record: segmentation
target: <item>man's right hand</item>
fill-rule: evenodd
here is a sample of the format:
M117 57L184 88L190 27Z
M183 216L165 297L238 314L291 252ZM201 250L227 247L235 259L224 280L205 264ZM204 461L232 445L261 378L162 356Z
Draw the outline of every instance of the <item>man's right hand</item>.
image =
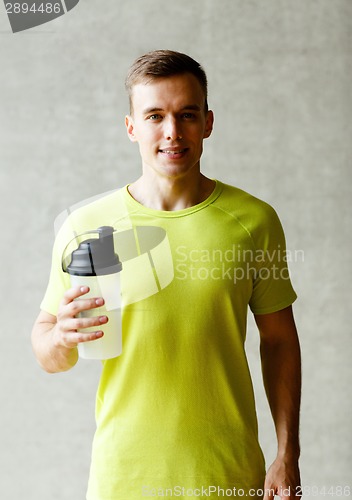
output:
M79 313L100 307L104 304L104 300L98 297L94 298L83 298L89 291L89 287L74 287L67 290L64 294L58 310L57 317L45 311L40 312L35 322L32 332L32 344L34 352L39 363L43 369L51 373L65 371L73 367L77 362L78 358L77 345L80 343L98 339L103 336L103 331L99 328L109 320L106 316L78 317ZM97 327L95 331L77 331L91 327Z
M86 286L82 287L73 287L66 291L60 303L53 332L53 339L54 345L69 348L74 348L80 343L100 339L103 335L103 331L100 330L101 325L104 325L108 320L107 316L79 317L79 313L99 307L104 306L104 301L102 297L90 298L84 298L84 295L88 293L90 289ZM80 330L93 327L97 327L96 331L83 332Z

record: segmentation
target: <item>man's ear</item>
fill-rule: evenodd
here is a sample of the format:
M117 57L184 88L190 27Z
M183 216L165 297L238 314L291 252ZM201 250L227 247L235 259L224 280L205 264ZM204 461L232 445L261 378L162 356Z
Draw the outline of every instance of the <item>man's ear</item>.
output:
M131 142L136 142L137 140L134 133L134 125L132 116L128 115L126 115L125 120L125 124L127 132L127 134Z
M204 136L204 138L208 138L211 134L213 129L214 120L214 116L213 111L209 110L207 113L206 120Z

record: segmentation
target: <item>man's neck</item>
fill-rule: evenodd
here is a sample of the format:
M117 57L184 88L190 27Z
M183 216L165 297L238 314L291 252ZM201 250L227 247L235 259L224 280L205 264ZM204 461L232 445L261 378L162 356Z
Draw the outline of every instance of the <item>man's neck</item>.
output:
M128 187L129 192L133 198L144 206L155 210L172 211L185 209L200 203L210 196L215 187L215 181L212 180L199 173L197 176L177 179L171 179L167 177L159 177L151 179L150 177L144 174L135 182Z

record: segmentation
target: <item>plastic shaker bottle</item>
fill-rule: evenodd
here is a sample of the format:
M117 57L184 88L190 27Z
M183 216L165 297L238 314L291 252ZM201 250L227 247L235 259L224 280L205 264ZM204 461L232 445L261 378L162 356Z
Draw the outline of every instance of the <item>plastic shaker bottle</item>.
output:
M107 359L119 356L122 351L121 293L120 280L120 273L122 265L114 249L113 232L113 227L103 226L94 231L99 234L99 238L93 238L82 241L77 249L71 253L71 262L64 271L70 273L71 286L88 286L91 290L81 298L98 297L103 297L105 302L104 306L81 312L79 317L89 317L106 315L110 320L100 328L105 332L102 338L77 344L80 357L88 359ZM95 331L100 327L96 326L80 330L83 332Z

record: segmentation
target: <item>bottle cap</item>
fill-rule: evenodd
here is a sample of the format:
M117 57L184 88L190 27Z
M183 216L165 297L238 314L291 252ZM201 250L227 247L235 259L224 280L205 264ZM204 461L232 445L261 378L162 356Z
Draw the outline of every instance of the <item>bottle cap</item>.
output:
M70 265L69 263L65 271L72 275L85 276L98 276L116 273L122 271L122 264L119 259L119 256L115 253L113 237L113 227L107 226L98 227L99 238L88 239L81 242L76 250L72 252Z

